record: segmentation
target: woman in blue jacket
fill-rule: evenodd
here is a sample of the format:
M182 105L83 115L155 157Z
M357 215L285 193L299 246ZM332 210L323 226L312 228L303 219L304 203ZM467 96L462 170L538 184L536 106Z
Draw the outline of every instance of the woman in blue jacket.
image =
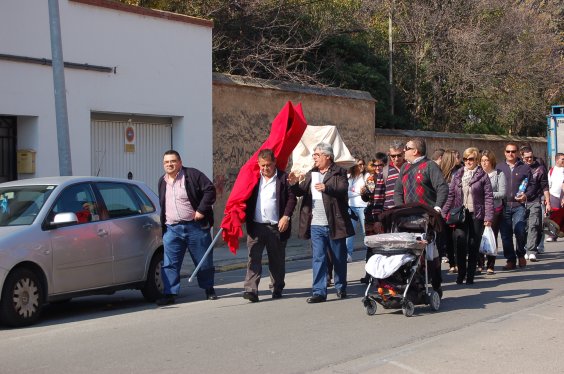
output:
M465 219L463 223L457 223L454 232L454 246L457 256L458 277L456 283L461 285L466 277L466 284L473 284L481 238L485 226L490 226L494 216L494 204L492 188L489 176L479 165L480 161L478 148L471 147L466 149L463 153L464 168L455 175L450 183L447 201L442 209L442 215L446 218L452 208L463 206L465 211Z

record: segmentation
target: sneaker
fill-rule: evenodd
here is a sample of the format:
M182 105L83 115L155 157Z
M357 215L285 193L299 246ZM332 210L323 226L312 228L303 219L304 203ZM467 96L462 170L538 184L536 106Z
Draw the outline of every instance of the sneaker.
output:
M347 263L351 263L353 262L352 257L350 254L347 254Z
M555 242L556 240L556 238L550 237L549 237L544 241L549 242Z
M532 262L537 262L537 259L535 254L533 253L532 253L528 256L528 260Z
M492 268L488 268L487 271L487 275L491 275L495 274L494 269Z
M529 260L529 254L525 254L524 258L525 260Z

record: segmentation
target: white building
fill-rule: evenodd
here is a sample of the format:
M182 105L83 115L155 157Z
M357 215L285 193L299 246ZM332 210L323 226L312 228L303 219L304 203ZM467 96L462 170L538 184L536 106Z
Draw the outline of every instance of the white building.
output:
M197 167L212 179L212 21L125 5L111 0L59 0L62 46L65 65L65 78L73 175L96 175L139 179L155 189L157 179L162 173L162 153L173 147L181 154L185 165ZM59 175L59 165L53 78L48 4L47 0L1 0L0 5L0 181L55 175Z

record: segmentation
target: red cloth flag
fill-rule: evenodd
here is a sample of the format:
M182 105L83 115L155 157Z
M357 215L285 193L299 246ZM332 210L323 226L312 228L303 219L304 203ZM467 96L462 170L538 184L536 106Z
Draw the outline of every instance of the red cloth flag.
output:
M245 164L241 168L226 204L224 215L221 225L223 239L227 244L231 252L235 254L239 246L239 240L243 235L242 224L245 220L246 203L259 179L258 153L263 149L270 149L275 153L277 169L285 170L287 165L289 156L300 140L307 126L300 102L296 107L289 100L273 121L269 137Z

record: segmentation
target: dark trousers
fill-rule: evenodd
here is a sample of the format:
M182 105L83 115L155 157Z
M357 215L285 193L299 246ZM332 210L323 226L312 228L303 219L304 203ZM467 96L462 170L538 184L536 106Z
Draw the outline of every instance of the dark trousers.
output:
M468 282L473 282L476 268L479 250L479 247L484 228L484 224L483 220L475 218L473 213L466 211L466 219L464 223L456 226L454 233L454 243L457 259L458 275L457 282L460 283L466 278Z
M266 248L271 282L269 288L273 291L281 292L285 286L285 255L286 241L281 241L277 225L263 224L255 223L256 227L256 236L247 235L247 244L249 255L246 274L244 284L245 291L257 294L262 272L262 258L264 249Z

